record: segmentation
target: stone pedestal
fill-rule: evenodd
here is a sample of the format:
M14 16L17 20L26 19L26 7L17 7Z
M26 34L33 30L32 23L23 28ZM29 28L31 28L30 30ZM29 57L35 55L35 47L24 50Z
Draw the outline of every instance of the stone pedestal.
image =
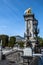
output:
M24 52L23 56L32 56L32 51L31 47L27 48L29 47L25 48L24 48L23 52Z
M26 64L30 65L29 64L32 59L32 51L31 47L26 47L25 49L24 47L23 53L23 57L22 55L23 59L23 64L24 64L28 65Z

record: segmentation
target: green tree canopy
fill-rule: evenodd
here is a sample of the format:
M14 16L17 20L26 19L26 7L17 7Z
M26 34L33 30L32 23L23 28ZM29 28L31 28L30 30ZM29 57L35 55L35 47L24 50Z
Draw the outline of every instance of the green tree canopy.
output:
M9 36L7 35L0 35L0 39L2 40L2 47L8 46L8 40Z
M42 46L43 48L43 38L39 36L38 39L41 47Z
M23 41L19 41L21 42L18 42L18 46L19 44L22 49L24 46L24 42Z
M37 38L41 47L43 47L43 38L39 36ZM36 38L35 37L35 39L36 39Z
M16 38L13 36L11 36L9 42L8 46L11 47L13 47L16 42Z

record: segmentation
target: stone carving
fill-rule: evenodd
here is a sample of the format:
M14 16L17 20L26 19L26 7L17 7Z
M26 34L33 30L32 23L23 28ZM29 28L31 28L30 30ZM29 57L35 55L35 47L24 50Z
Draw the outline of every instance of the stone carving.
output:
M25 10L24 14L30 14L31 12L31 8L27 8L29 9Z

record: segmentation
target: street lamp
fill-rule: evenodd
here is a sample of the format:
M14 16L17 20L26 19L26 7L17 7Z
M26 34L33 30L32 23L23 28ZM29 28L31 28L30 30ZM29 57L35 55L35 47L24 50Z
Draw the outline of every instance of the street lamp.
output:
M36 53L40 53L39 47L41 46L39 46L38 35L39 31L38 26L38 20L34 19L34 24L33 22L34 28L34 32L36 40L35 46L34 49L35 54Z

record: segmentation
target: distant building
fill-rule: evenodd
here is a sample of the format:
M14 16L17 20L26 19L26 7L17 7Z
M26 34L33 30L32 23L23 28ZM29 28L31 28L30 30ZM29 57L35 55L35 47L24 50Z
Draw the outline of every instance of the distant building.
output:
M23 38L25 37L22 37L18 35L14 37L16 37L16 42L18 42L23 41L23 43L25 39Z

